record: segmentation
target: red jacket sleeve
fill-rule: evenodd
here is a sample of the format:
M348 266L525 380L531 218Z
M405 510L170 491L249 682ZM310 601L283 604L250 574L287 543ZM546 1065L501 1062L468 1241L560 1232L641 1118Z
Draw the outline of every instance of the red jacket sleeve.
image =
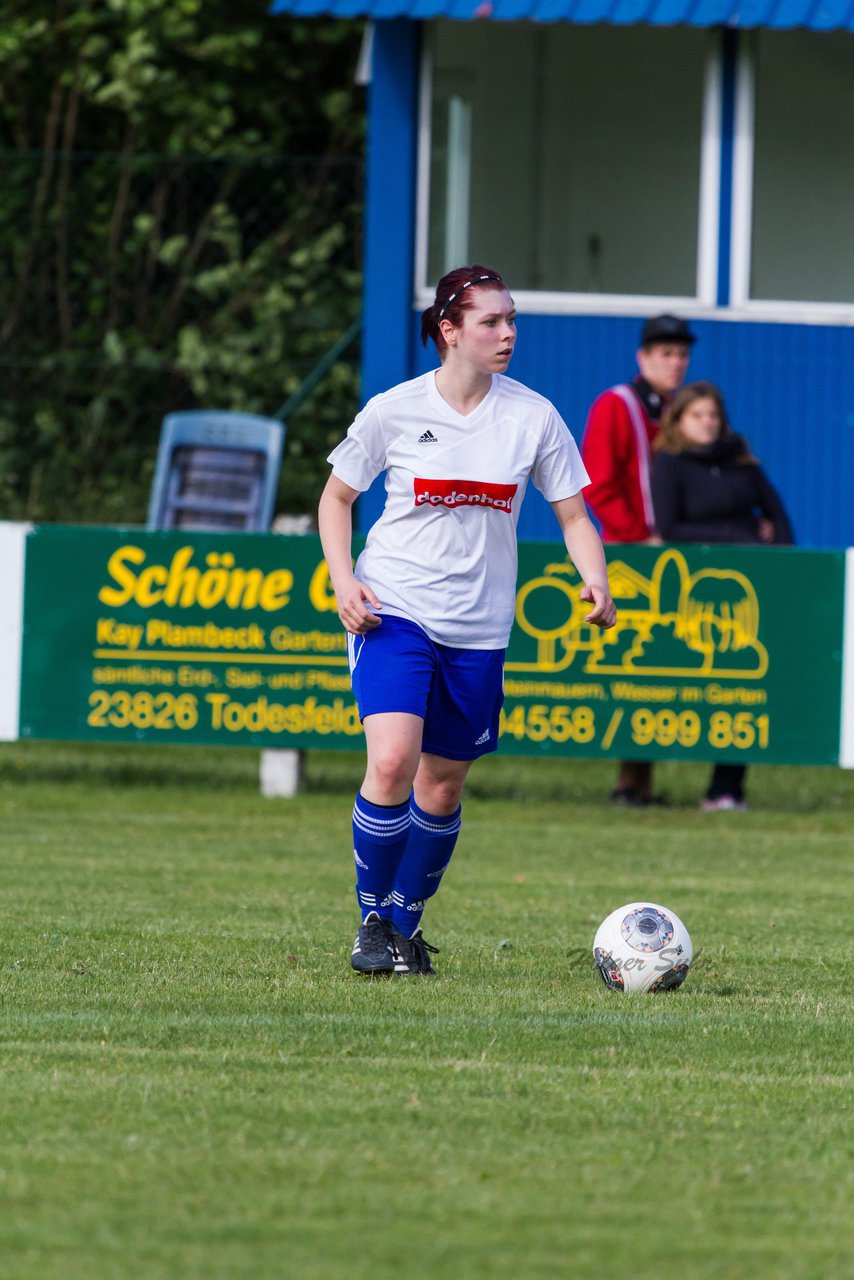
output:
M584 491L585 498L600 525L603 540L607 542L644 542L649 535L643 504L636 439L627 407L619 396L612 391L606 391L596 399L590 410L581 447L582 457L592 482Z

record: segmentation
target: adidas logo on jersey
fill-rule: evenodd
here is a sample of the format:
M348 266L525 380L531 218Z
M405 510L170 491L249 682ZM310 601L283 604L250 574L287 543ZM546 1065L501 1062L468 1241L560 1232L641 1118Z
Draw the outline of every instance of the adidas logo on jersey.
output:
M438 443L437 437L428 428L418 439L418 444Z
M481 736L476 740L474 745L482 745L490 741L490 730L487 728Z

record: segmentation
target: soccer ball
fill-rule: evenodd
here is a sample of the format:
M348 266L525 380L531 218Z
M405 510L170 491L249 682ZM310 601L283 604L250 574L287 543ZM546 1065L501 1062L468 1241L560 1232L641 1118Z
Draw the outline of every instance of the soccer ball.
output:
M616 909L599 926L593 942L593 955L597 970L606 986L617 991L662 991L675 989L685 980L694 954L691 939L683 923L671 910L654 903L634 902Z

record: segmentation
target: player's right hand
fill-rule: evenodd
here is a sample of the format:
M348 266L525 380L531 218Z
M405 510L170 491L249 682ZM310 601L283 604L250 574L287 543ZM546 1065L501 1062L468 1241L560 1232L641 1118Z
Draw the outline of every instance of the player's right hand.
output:
M381 619L376 615L382 608L381 603L374 592L365 584L354 578L341 589L336 589L339 617L346 630L353 634L363 634L381 624Z

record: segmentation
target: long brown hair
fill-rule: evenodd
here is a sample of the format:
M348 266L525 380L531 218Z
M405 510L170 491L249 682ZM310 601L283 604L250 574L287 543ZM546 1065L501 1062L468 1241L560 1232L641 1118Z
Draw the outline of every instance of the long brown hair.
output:
M691 447L680 430L681 419L690 405L701 399L711 399L717 408L720 420L719 440L738 438L733 431L730 424L721 392L714 384L704 381L697 381L683 386L677 393L662 417L661 427L653 445L653 449L679 455L684 449ZM755 462L745 440L743 455L739 456L738 461L745 462Z

